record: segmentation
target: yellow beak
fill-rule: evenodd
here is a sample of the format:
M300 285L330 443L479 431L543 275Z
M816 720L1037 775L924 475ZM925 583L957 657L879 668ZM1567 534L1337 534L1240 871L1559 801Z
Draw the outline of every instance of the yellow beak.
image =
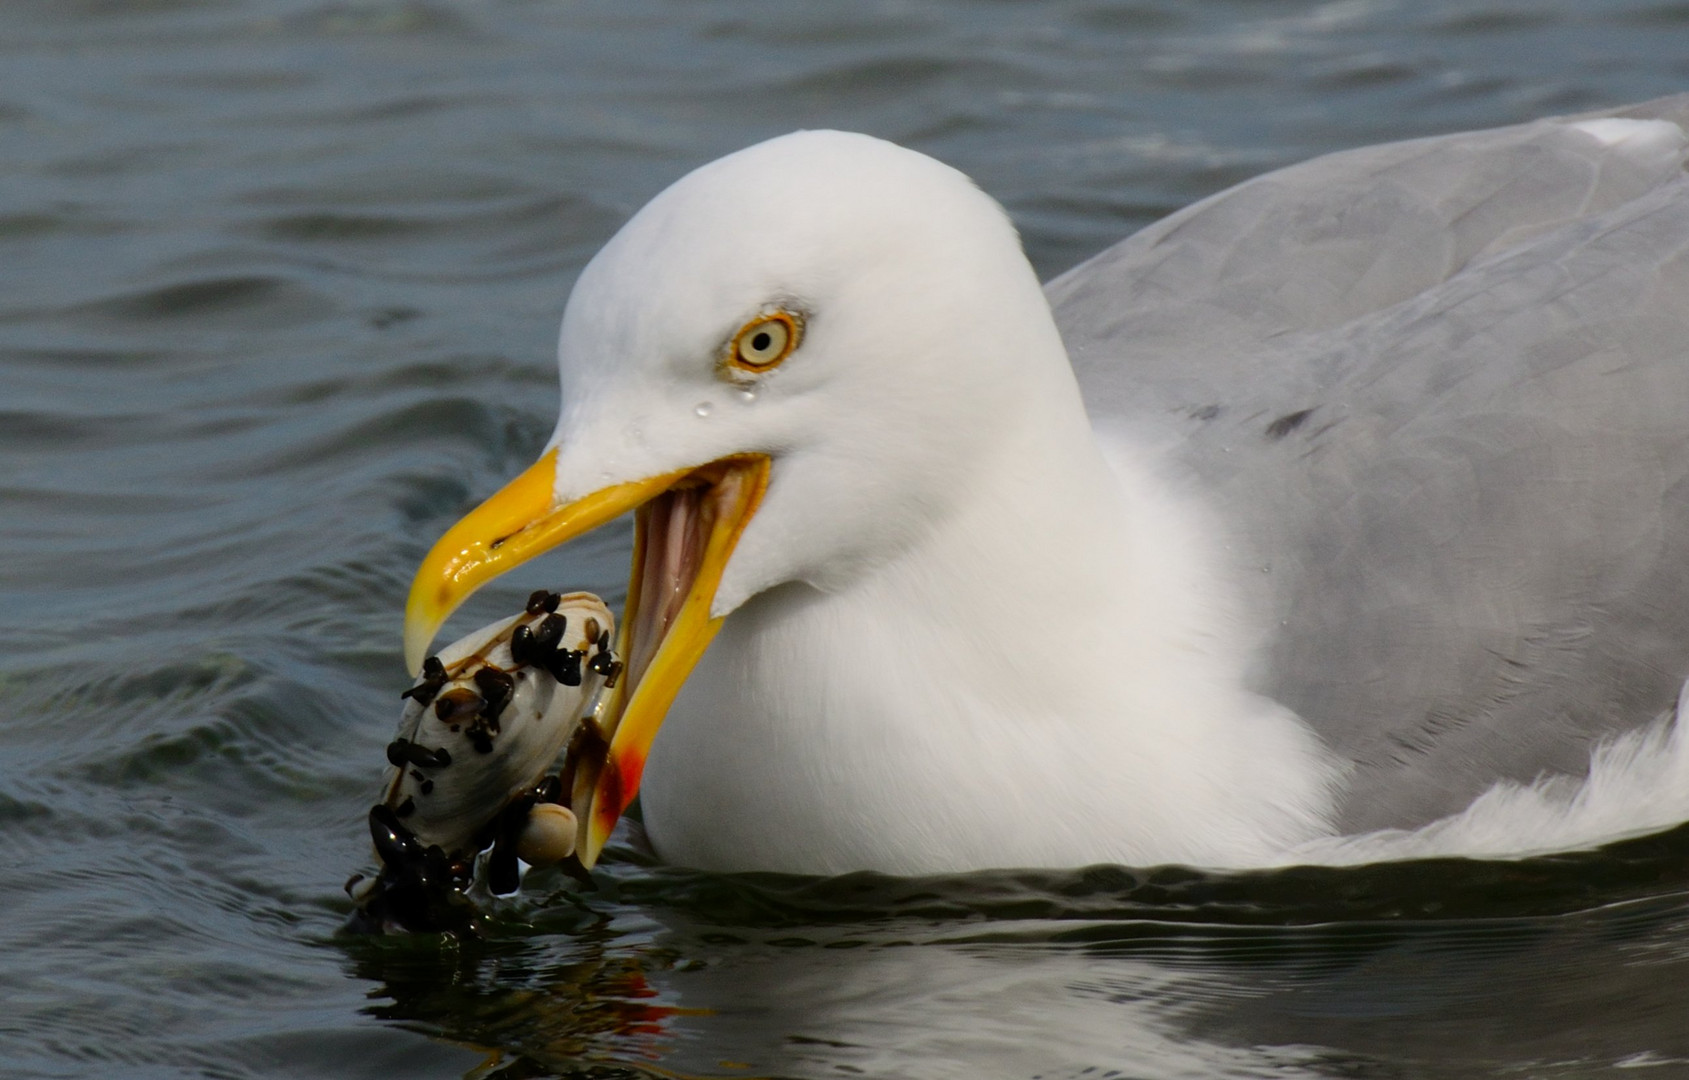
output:
M407 666L417 673L434 637L449 615L476 589L519 564L630 511L637 511L635 549L626 610L619 626L616 650L626 666L597 722L610 744L601 766L579 769L573 801L580 828L576 849L583 866L592 867L617 820L636 795L647 755L666 712L723 621L708 615L725 567L766 488L771 459L761 454L738 455L700 466L608 487L563 505L554 498L556 451L551 451L447 531L420 564L407 602L404 639ZM671 571L682 563L687 571L677 578Z

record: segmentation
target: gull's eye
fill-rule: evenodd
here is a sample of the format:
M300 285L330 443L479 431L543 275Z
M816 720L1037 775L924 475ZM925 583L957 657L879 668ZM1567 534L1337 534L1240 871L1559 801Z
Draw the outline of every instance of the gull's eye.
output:
M782 362L796 348L801 332L800 325L796 317L786 312L778 312L754 320L742 327L733 340L729 360L735 367L752 372L767 371Z

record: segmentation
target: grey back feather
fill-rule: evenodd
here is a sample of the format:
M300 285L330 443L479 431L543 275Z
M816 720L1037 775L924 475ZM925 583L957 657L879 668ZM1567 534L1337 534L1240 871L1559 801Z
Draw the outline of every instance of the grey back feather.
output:
M1600 115L1669 121L1679 128L1578 128L1579 117L1339 153L1258 178L1172 215L1051 282L1047 291L1094 419L1125 422L1160 441L1225 522L1236 571L1268 634L1255 687L1295 710L1357 768L1341 824L1347 829L1414 825L1460 809L1500 776L1526 781L1546 770L1582 775L1594 739L1649 721L1671 706L1689 670L1689 196L1682 131L1689 128L1689 94Z

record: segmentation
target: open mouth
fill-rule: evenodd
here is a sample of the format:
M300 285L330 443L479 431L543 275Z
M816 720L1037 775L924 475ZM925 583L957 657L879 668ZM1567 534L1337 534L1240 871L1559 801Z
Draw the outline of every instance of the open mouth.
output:
M587 761L576 772L573 795L582 830L577 852L584 866L592 866L616 822L636 795L647 756L664 716L723 621L710 615L710 608L730 555L760 502L768 478L769 459L759 454L719 460L695 470L638 507L629 588L615 652L624 659L625 669L595 721L609 746L600 768L594 771Z
M706 551L719 521L748 521L746 487L756 479L736 462L717 462L693 473L636 511L636 528L631 577L623 624L621 652L627 659L630 682L636 686L654 658L662 641L679 616L704 564Z
M759 505L770 475L770 458L762 454L732 455L704 465L611 486L561 505L555 498L556 453L554 449L446 532L420 565L406 607L406 658L413 671L419 670L432 638L447 617L473 590L517 565L632 510L636 515L636 534L627 603L615 646L625 668L607 683L595 708L583 723L583 744L569 758L571 803L579 822L577 856L584 867L592 867L617 820L636 796L648 753L665 714L722 623L709 613L728 560Z

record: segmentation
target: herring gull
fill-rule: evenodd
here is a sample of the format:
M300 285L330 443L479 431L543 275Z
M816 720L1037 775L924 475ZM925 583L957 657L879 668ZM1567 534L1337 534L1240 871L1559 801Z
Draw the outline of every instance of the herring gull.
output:
M1180 863L1225 868L1436 853L1504 855L1584 845L1689 819L1689 736L1678 738L1675 704L1689 661L1689 230L1684 96L1604 113L1337 153L1254 179L1174 214L1041 287L1003 210L955 169L862 134L799 131L697 168L643 207L583 270L565 308L559 345L563 414L541 460L446 533L419 569L406 613L406 654L413 671L451 609L490 577L631 510L637 532L610 756L580 820L587 865L637 791L651 843L670 862L725 870L940 872L999 866Z

